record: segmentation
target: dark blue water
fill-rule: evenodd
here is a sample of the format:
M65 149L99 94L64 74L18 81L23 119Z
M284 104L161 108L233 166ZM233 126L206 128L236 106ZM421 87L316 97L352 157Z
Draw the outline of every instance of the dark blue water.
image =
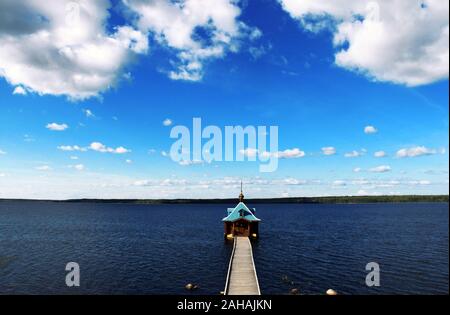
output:
M175 205L81 204L38 202L0 202L0 294L190 294L183 287L191 281L201 287L195 294L217 294L223 290L231 247L223 239L223 227L221 221L229 205ZM369 204L365 205L258 205L257 214L263 221L260 227L261 239L254 243L254 258L263 294L286 294L293 288L299 288L303 294L322 294L330 287L343 294L448 294L448 278L449 264L448 204ZM79 263L81 270L81 288L68 288L65 284L65 265L72 261ZM365 284L365 265L370 262L378 262L381 268L381 288L368 288Z

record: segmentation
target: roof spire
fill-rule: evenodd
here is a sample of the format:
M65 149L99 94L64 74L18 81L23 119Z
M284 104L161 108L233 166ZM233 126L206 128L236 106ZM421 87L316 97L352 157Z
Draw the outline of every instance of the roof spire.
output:
M239 196L240 203L241 202L245 201L244 200L243 187L243 183L241 179L241 192Z

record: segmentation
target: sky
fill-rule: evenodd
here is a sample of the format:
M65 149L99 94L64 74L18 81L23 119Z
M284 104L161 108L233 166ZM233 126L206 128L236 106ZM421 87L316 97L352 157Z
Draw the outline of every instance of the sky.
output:
M449 115L448 111L449 3L441 0L412 1L408 0L387 1L263 0L258 1L198 0L55 1L52 6L37 0L20 1L4 0L0 4L0 198L60 199L91 198L238 198L241 179L247 198L349 195L449 194ZM182 125L191 128L195 117L201 118L204 126L279 126L279 168L273 173L260 173L258 161L176 163L168 156L175 139L170 138L172 127Z

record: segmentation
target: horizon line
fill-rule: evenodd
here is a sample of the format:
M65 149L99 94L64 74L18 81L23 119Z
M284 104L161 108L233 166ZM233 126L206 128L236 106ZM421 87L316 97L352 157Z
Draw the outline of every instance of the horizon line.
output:
M238 198L231 197L229 198L81 198L59 199L52 199L20 198L13 198L1 197L0 201L40 201L59 202L104 201L144 201L165 202L188 201L229 201L238 200ZM444 197L449 198L449 194L404 194L400 195L333 195L311 196L280 197L254 198L246 198L245 201L254 201L287 200L292 200L292 201L300 199L306 200L334 198L340 199L349 198L371 198L375 199L388 198L400 198L404 197L415 198L429 198Z

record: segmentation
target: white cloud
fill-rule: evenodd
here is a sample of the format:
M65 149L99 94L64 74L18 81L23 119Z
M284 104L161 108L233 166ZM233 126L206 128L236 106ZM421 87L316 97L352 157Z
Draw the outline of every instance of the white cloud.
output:
M83 171L85 168L86 167L82 164L77 164L75 165L69 165L69 168L72 168L79 171Z
M274 155L277 157L281 159L288 159L297 158L301 158L305 156L305 152L297 148L293 148L295 149L290 149L283 151L278 152Z
M88 146L90 147L81 147L77 145L66 145L58 146L58 149L64 151L74 151L85 152L89 149L95 151L103 153L123 154L131 152L132 151L122 146L120 146L116 148L108 147L103 144L99 142L93 142Z
M80 159L76 156L70 156L70 159L73 160L77 160Z
M66 124L50 123L46 125L46 128L53 131L63 131L69 128L70 127Z
M113 153L119 154L123 154L131 152L132 151L123 147L119 147L115 149L114 149Z
M177 54L177 60L172 62L174 69L169 72L169 78L176 80L200 81L203 75L205 62L212 59L222 58L229 52L235 52L239 50L240 42L243 38L251 40L261 36L261 32L255 28L251 28L238 19L241 13L236 1L232 0L217 0L213 1L193 0L168 1L164 0L145 1L138 0L126 0L125 3L138 17L136 25L143 33L152 33L157 42L174 50Z
M354 158L359 157L365 154L366 151L364 150L359 151L353 150L355 151L348 152L344 154L345 157L350 158Z
M404 148L397 151L396 156L399 158L411 157L415 157L427 155L432 155L437 154L437 150L433 149L426 148L425 146L416 146L418 147Z
M363 179L353 180L352 183L354 185L360 186L364 186L363 188L367 189L382 188L389 188L393 187L398 186L405 183L395 180L387 180L389 181L383 180L375 180Z
M367 134L374 134L378 132L378 131L374 126L368 125L370 126L366 126L364 129L364 132Z
M173 123L174 122L170 119L168 118L164 120L163 123L164 126L171 126Z
M358 190L357 195L364 196L370 195L369 194L366 190L360 189L362 190Z
M295 186L299 185L303 185L307 184L307 181L305 180L301 180L293 178L287 178L283 180L283 184L287 185L291 185Z
M133 185L136 186L144 187L151 186L184 186L188 184L189 183L187 180L183 179L165 179L161 180L139 180L134 182Z
M132 164L134 162L130 159L127 159L125 162L128 164Z
M148 48L147 35L128 26L118 26L108 30L107 25L110 4L109 0L89 1L53 1L50 6L47 2L2 0L0 4L0 63L0 76L13 86L20 86L27 91L40 94L65 95L72 99L84 99L95 96L115 85L128 65L137 54L146 53Z
M22 86L19 86L15 87L15 88L13 92L13 95L26 95L27 93L27 92Z
M256 149L251 148L247 148L249 149L241 150L240 153L247 157L253 158L259 155L264 158L268 158L273 157L280 159L292 159L301 158L305 156L306 155L304 151L303 151L298 148L288 149L283 151L271 152L266 151L261 153Z
M240 150L240 153L246 157L254 158L255 157L259 155L259 151L256 149L250 148L246 148L248 149ZM270 153L267 152L263 154L269 156Z
M424 186L431 185L431 181L427 180L416 180L414 181L409 181L408 184L415 186L420 185Z
M0 149L0 155L5 155L6 153L6 152Z
M374 157L379 158L386 157L387 155L385 151L378 151L374 153Z
M39 166L35 168L36 170L43 171L47 171L51 170L51 167L47 165L41 165L43 166Z
M89 147L91 150L103 153L110 153L119 154L123 154L131 152L131 151L121 146L116 148L114 148L108 147L103 144L99 142L92 142Z
M336 154L336 149L333 147L324 147L321 149L323 154L326 155L332 155Z
M371 196L388 195L396 195L396 193L390 193L392 192L387 193L383 193L375 191L369 191L363 189L359 189L357 193L358 196Z
M382 173L389 172L391 171L391 167L387 165L380 165L382 166L375 167L370 169L371 172L378 173Z
M87 118L91 118L95 117L94 113L89 109L82 109L82 110L84 114Z
M362 171L363 170L359 167L357 167L353 169L353 172L358 173Z
M25 133L23 141L26 142L34 142L35 140L33 136L26 134Z
M351 183L354 185L366 185L370 183L368 180L363 179L359 179L357 180L353 180Z
M293 18L298 19L303 27L311 31L318 31L326 27L334 33L333 43L336 49L335 62L338 66L358 72L379 81L386 81L413 86L428 84L448 77L449 67L449 1L437 0L418 1L404 0L391 1L387 0L338 0L334 1L322 0L279 0L283 7Z
M79 146L77 145L61 145L63 146L58 146L58 149L64 151L78 151L83 152L87 151L87 149Z
M332 186L339 187L345 186L348 184L345 181L341 180L335 180L334 182L333 180Z
M81 172L46 172L44 176L23 177L18 173L13 176L6 174L8 181L0 179L0 198L70 199L79 198L112 198L151 199L165 198L169 199L182 198L205 198L205 189L216 198L237 198L240 190L241 177L215 177L211 174L205 174L198 176L180 177L172 176L164 178L140 178L104 173L92 173L93 176L87 176ZM392 180L366 179L337 182L333 187L334 180L327 177L325 180L311 179L306 180L289 177L276 178L264 176L260 177L244 178L244 192L247 198L264 198L277 197L284 193L289 193L291 197L302 196L339 195L349 195L363 189L371 195L392 193L392 187L395 187L395 194L418 194L430 192L442 194L448 193L448 180L431 182L422 179Z
M179 162L179 165L184 166L200 165L204 164L204 161L198 160L183 160Z
M249 54L252 56L253 60L256 60L260 58L264 55L268 53L272 48L272 46L271 44L266 47L267 46L262 45L258 47L250 47L248 50Z
M1 173L0 172L0 177L5 177L6 175L7 174Z

